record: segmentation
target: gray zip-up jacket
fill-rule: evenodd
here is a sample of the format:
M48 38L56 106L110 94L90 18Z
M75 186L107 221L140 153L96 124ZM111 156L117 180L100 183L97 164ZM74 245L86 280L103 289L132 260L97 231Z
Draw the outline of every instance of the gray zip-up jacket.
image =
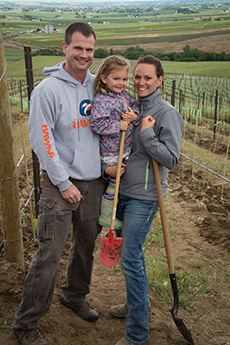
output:
M176 167L179 161L181 140L184 122L182 117L176 109L163 99L161 91L158 88L154 94L144 98L139 98L138 103L141 110L142 118L150 115L156 120L155 129L149 128L140 132L141 124L134 128L133 145L131 154L127 164L126 170L121 179L120 190L120 194L126 196L137 199L154 201L158 200L152 162L152 157L158 162L162 187L163 197L166 197L168 190L167 178L168 174L168 169L172 169Z
M33 91L31 95L30 105L29 134L32 148L38 157L41 169L46 170L53 184L57 186L61 192L67 189L72 185L69 177L80 180L90 180L98 178L101 174L100 155L100 136L92 132L90 125L90 114L94 91L94 81L95 77L88 70L83 84L77 81L68 73L63 68L65 61L54 66L43 69L46 77Z

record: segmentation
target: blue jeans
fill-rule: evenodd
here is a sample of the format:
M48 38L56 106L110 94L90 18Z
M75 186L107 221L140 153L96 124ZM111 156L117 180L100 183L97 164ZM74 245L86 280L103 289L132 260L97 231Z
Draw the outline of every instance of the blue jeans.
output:
M145 241L147 235L151 228L153 219L158 210L159 206L158 201L147 201L134 199L122 196L119 196L119 211L123 212L123 217L122 236L123 238L121 254L121 266L126 281L127 297L126 305L128 309L129 313L126 319L126 333L125 338L133 344L140 345L147 341L149 337L148 316L149 301L148 292L148 283L145 265L144 252L142 247Z

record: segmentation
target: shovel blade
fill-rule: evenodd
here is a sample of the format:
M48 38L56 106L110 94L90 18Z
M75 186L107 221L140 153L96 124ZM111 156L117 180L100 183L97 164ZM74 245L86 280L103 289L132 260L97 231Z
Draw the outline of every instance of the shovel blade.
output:
M183 336L186 341L187 341L189 345L194 345L194 343L193 339L191 335L191 333L187 328L182 319L177 316L177 312L176 312L173 307L170 311L172 315L174 321L178 329Z
M106 237L102 237L101 239L100 258L103 265L107 267L112 267L116 265L119 260L121 252L122 238L123 237L115 237L111 239L110 239Z

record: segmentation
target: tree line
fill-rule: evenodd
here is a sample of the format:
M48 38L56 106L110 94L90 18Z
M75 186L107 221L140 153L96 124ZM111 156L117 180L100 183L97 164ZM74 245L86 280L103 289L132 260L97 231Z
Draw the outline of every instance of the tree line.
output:
M214 52L206 52L199 50L195 48L191 48L188 44L184 47L182 52L171 52L165 53L146 51L138 45L134 47L132 46L127 48L125 51L115 50L111 48L110 49L100 48L96 49L94 55L95 58L104 58L110 55L121 55L130 60L135 60L142 56L149 54L154 56L164 61L192 62L197 61L230 61L230 54L226 54L225 52L218 53ZM38 55L52 55L59 56L64 55L62 50L56 48L52 49L47 48L45 49L40 49L32 53L33 56Z

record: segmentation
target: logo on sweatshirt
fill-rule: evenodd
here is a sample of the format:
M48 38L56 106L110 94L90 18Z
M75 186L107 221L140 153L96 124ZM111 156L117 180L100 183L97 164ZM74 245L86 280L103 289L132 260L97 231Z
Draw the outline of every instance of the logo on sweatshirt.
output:
M79 129L81 127L88 127L88 126L90 123L90 119L86 119L88 120L73 121L73 128L75 129Z
M83 116L89 116L91 114L91 110L92 106L90 100L86 99L86 100L81 101L80 106L80 114Z
M48 139L50 139L49 136L48 126L46 125L42 125L44 136L43 135L45 143L48 154L50 158L53 158L55 155L51 148L50 140Z

